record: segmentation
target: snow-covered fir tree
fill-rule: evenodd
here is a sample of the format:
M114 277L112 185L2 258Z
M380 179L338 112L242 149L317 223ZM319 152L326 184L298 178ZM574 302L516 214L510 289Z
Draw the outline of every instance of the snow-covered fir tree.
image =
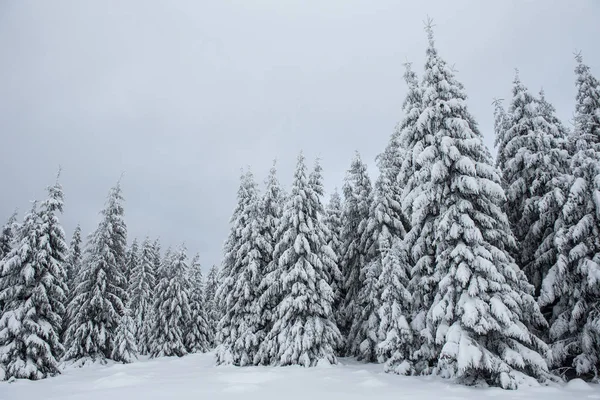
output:
M286 204L280 223L279 241L273 253L278 267L265 277L270 289L265 293L276 305L274 314L278 317L261 346L261 355L268 358L269 364L313 366L320 362L337 363L334 350L340 344L341 338L335 323L332 309L333 293L327 281L326 268L336 262L326 242L326 238L317 213L323 206L316 203L319 194L313 189L321 185L319 172L315 172L309 184L302 153L298 159L291 192Z
M110 191L105 207L101 213L102 218L97 228L89 237L83 262L76 278L77 285L68 307L70 323L66 333L66 344L67 350L64 358L82 365L88 361L104 362L114 356L116 331L125 310L128 297L125 277L127 229L123 216L124 215L122 191L119 181Z
M271 329L273 322L273 311L276 304L269 302L263 304L259 298L268 299L272 299L267 296L262 296L269 288L267 282L262 280L265 275L274 270L277 266L273 259L273 251L274 247L279 240L278 233L279 222L281 218L284 202L284 194L277 177L276 162L274 161L265 183L265 192L261 200L262 216L259 221L263 234L264 238L269 244L269 248L265 254L264 269L261 273L261 283L258 289L258 312L260 312L260 318L263 322L262 331L263 335ZM262 355L257 355L255 363L268 362L268 357L262 361Z
M134 326L133 330L137 345L140 354L149 354L149 339L153 323L153 312L154 290L156 285L155 260L155 256L154 247L147 236L142 244L139 254L139 259L131 272L131 276L129 284L130 308Z
M501 164L501 171L507 197L505 209L520 248L515 256L518 263L538 292L544 275L555 261L556 253L551 244L554 230L553 225L560 212L560 199L555 199L556 187L556 178L560 177L567 169L569 155L565 145L564 130L555 124L558 119L554 116L550 107L546 104L544 110L550 121L543 117L539 101L533 97L521 82L517 73L514 80L513 95L508 114L507 128L503 138L497 138L497 142L504 142L504 147L499 159L504 160Z
M57 273L60 277L56 283L61 289L60 299L56 296L48 297L49 300L53 302L52 308L57 311L63 320L59 332L64 335L64 323L67 316L66 311L67 302L70 298L66 269L66 265L68 261L68 250L65 238L65 234L57 214L63 213L64 199L62 187L58 181L60 174L60 168L56 182L53 186L48 186L48 198L41 203L39 214L41 226L40 249L39 247L38 262Z
M63 347L60 342L60 335L65 297L65 276L63 268L53 256L61 257L62 249L57 236L61 228L55 213L62 211L62 192L58 184L50 189L50 198L43 203L40 211L36 210L36 203L26 216L18 232L13 249L0 262L0 299L4 304L4 309L0 318L0 369L4 369L4 378L40 379L59 374L59 359L63 352Z
M8 254L12 248L13 240L16 230L17 214L18 216L16 209L2 228L0 232L0 260L4 259L4 256Z
M259 304L259 288L272 253L272 246L264 233L261 202L252 172L248 171L242 177L238 194L238 204L234 213L230 237L226 245L223 266L223 280L218 290L223 306L224 313L218 325L219 344L216 355L218 364L232 364L241 366L255 364L259 346L265 334L264 330L266 321L262 319Z
M528 328L534 324L542 324L544 320L532 296L532 288L507 251L514 244L507 218L501 208L505 196L488 150L484 147L481 135L473 118L467 110L464 89L435 48L432 30L428 25L429 43L422 86L423 102L417 128L403 131L402 142L415 163L406 187L405 208L411 210L411 229L405 238L413 266L413 278L409 287L418 308L413 323L420 337L418 350L412 352L413 367L417 373L436 373L471 385L483 381L491 385L509 388L517 388L520 372L543 380L549 375L543 355L547 348Z
M402 108L404 116L402 120L398 125L396 130L399 132L398 144L398 148L402 149L402 162L397 179L402 190L400 197L403 200L407 191L406 188L412 175L412 171L418 167L415 164L420 151L420 147L410 147L415 143L405 141L412 138L417 134L418 122L422 109L422 91L416 74L412 69L412 64L408 62L404 64L405 70L404 75L404 79L407 85L407 94L403 102ZM404 214L410 222L410 212L404 209L404 202L402 208Z
M171 250L173 249L169 246L166 250L162 258L163 259L158 260L158 267L156 270L156 274L157 282L165 276L168 275L168 270L171 266L173 264L174 258L177 255Z
M343 210L341 197L336 188L331 195L323 216L323 222L326 226L328 231L327 243L338 259L337 266L337 270L341 273L340 261L343 249ZM333 305L334 313L337 322L341 324L342 322L337 320L341 315L340 310L343 292L343 276L330 275L328 281L334 293L334 300Z
M391 240L384 240L385 248L381 249L381 272L377 282L379 294L379 325L378 336L381 341L377 348L378 362L385 362L385 371L405 374L412 373L411 355L414 350L413 329L410 325L414 310L419 330L424 328L424 315L426 308L423 304L428 298L421 293L419 307L413 310L413 300L409 289L411 274L411 265L408 252L402 239L410 225L408 215L403 209L402 203L405 193L404 188L415 182L411 180L413 168L418 168L418 156L421 150L419 145L415 146L413 139L418 135L418 121L422 108L422 91L411 63L405 63L404 79L408 90L402 107L404 116L394 132L386 149L379 159L379 166L382 172L387 170L391 187L392 198L401 203L396 213L405 230L397 233ZM410 202L406 203L408 212L412 209ZM418 282L420 277L416 276L415 282ZM396 159L391 158L395 153ZM398 173L393 171L398 168Z
M13 244L15 234L18 230L17 217L17 211L15 210L4 226L0 232L0 261L11 251ZM0 300L0 317L3 309L3 302L4 301ZM1 277L1 270L0 275Z
M121 317L116 330L113 351L111 357L114 361L125 363L130 363L137 359L138 351L134 334L135 328L135 324L130 314L129 309L125 309Z
M82 258L82 246L81 229L80 225L77 225L73 233L71 241L69 245L67 261L65 264L65 270L67 278L67 282L70 292L72 292L76 286L75 282L75 278L81 266Z
M211 348L210 327L207 316L207 310L205 301L204 282L201 267L199 260L199 255L195 255L190 264L188 272L188 279L190 287L190 320L185 328L186 329L184 340L188 353L206 352Z
M494 110L494 128L495 140L494 144L497 150L496 160L495 164L501 171L505 169L506 165L506 156L505 149L507 142L507 137L506 133L510 127L511 121L502 103L503 99L495 98L493 102Z
M410 266L403 242L398 236L392 239L391 247L385 250L381 262L381 273L378 279L377 286L380 291L378 315L379 323L377 334L380 341L376 349L378 361L385 363L384 371L407 375L412 372L410 360L413 341L413 334L410 323L412 296L409 290Z
M348 338L348 353L361 359L372 361L377 361L377 345L382 339L378 334L380 325L379 314L382 287L378 283L382 270L383 257L390 249L395 238L404 238L408 224L401 208L401 187L398 177L403 160L403 150L397 134L398 129L392 136L386 150L378 158L380 173L375 185L374 195L369 211L369 217L362 233L360 247L364 252L364 263L361 267L359 278L360 288L355 302L359 311L355 314Z
M317 245L320 250L319 254L322 259L323 266L323 270L327 282L330 286L334 295L334 301L332 305L334 312L334 319L336 316L336 299L340 294L343 284L343 277L339 263L341 257L330 245L334 234L329 230L329 226L326 221L326 211L322 203L322 199L324 194L322 171L319 158L316 158L314 167L309 176L309 188L312 194L312 201L311 206L312 212L311 216L314 221L314 239ZM343 223L338 229L343 229Z
M154 314L154 322L152 327L150 343L150 354L151 358L169 356L183 356L188 353L185 343L185 334L191 320L190 291L189 282L187 278L188 263L186 249L182 244L179 249L171 254L167 259L171 264L167 267L163 267L163 275L160 279L155 289Z
M130 282L132 271L139 265L140 259L139 250L140 252L138 241L135 237L133 241L127 252L127 258L125 270L125 276L127 280L128 287Z
M551 308L549 337L552 351L551 365L567 377L598 378L600 370L600 205L598 201L600 194L600 84L591 73L578 54L576 72L577 89L575 123L575 152L570 165L570 174L565 178L566 200L556 223L554 242L558 256L543 282L539 303Z
M205 302L207 317L210 346L213 349L216 345L216 331L218 322L219 322L221 313L218 306L216 295L219 283L218 276L219 278L219 271L217 266L213 265L210 270L206 280L205 293Z
M156 284L159 276L158 276L161 266L162 261L161 256L161 247L159 238L156 238L152 245L153 256L154 260L153 262L154 266L155 281L156 280L155 284Z
M341 264L344 283L344 298L341 312L339 329L346 336L350 330L353 320L358 312L356 302L361 287L360 276L361 270L365 263L365 257L364 250L361 246L362 236L367 224L372 198L372 187L370 179L367 173L367 166L362 161L357 151L350 168L347 172L343 188L344 200L344 211L343 215L344 221L343 233L344 243L341 258Z
M561 142L568 151L568 146L567 139L571 132L569 130L557 116L556 113L556 109L546 98L544 89L542 88L539 92L538 96L536 99L538 107L538 111L542 118L549 123L551 127L556 127L557 131L557 136L563 139Z

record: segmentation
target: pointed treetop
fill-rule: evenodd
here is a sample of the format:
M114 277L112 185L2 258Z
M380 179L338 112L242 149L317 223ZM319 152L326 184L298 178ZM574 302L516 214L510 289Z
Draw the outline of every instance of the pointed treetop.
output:
M574 53L575 58L578 63L580 64L584 63L583 62L582 52L580 50L576 50Z
M405 71L403 76L405 80L405 81L409 87L409 89L416 87L418 85L418 81L416 73L412 70L412 62L407 62L403 64L405 68Z
M433 20L432 18L428 16L426 21L424 21L425 26L425 30L427 33L429 43L430 47L434 48L434 36L433 29L435 26L435 24L433 24Z
M58 180L59 181L62 170L62 166L59 164L57 173L56 178L56 184L58 184Z

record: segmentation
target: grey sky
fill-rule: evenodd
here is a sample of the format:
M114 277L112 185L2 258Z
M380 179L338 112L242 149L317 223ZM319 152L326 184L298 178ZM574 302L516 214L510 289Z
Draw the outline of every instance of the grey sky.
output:
M164 246L185 241L191 253L199 250L204 267L220 261L222 244L228 232L228 220L234 206L240 168L249 165L262 182L274 158L278 158L280 180L288 187L298 151L303 149L310 162L316 155L322 157L326 189L339 186L356 148L372 166L400 117L405 90L402 64L409 60L421 74L426 44L423 21L429 15L434 19L437 45L442 56L457 69L458 78L465 84L471 109L490 147L493 142L492 97L509 99L515 66L525 84L536 93L542 86L565 122L572 117L575 91L573 51L580 49L595 75L599 76L600 1L396 1L365 0L291 1L260 0L248 1L0 1L0 171L0 219L5 220L16 206L27 211L30 200L44 198L46 185L53 183L58 164L63 166L62 182L66 198L63 221L68 238L79 221L85 234L95 229L108 190L125 170L123 184L129 237L160 236Z

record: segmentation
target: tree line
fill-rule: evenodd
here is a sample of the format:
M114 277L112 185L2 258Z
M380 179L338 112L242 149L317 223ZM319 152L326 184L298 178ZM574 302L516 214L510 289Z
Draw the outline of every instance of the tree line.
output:
M577 377L597 381L600 359L600 84L578 53L575 67L577 93L573 130L565 127L542 91L536 96L529 91L516 73L508 109L498 100L494 101L495 131L498 154L494 161L476 122L468 110L465 89L435 47L433 31L429 28L424 71L420 80L407 62L404 76L408 89L403 105L403 117L377 161L380 174L373 185L358 152L347 171L342 198L336 190L325 207L322 202L323 188L319 159L309 173L303 154L299 156L290 193L283 193L272 170L261 196L251 172L243 173L224 253L218 297L224 313L218 325L217 364L314 366L322 362L336 363L339 355L382 364L387 372L411 375L437 375L468 384L485 384L511 389L531 379L544 383Z
M128 244L120 184L111 189L100 223L82 251L80 229L76 230L71 245L67 247L58 217L64 206L59 182L49 188L48 199L33 208L18 225L14 215L0 235L0 362L6 378L40 379L60 372L59 360L80 364L107 359L129 363L136 355L179 356L216 347L216 364L314 366L320 363L336 364L338 356L351 356L367 362L383 363L386 372L409 375L437 375L466 384L485 384L511 389L531 379L546 383L575 377L597 381L600 359L600 84L578 53L575 70L577 94L572 129L561 122L543 92L533 96L516 73L508 109L497 99L494 104L497 156L494 161L473 116L468 111L464 87L437 50L430 25L424 70L420 79L407 62L404 77L408 90L402 107L403 117L377 161L379 175L373 184L357 151L340 192L334 191L327 205L323 203L324 189L320 160L309 169L301 152L289 192L281 188L274 163L261 192L250 169L242 173L220 271L213 267L205 283L196 257L189 263L184 246L161 255L158 241Z

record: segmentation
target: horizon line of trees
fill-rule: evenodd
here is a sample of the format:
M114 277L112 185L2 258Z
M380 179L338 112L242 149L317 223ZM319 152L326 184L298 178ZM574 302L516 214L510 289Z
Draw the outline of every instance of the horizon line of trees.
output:
M497 156L494 161L473 116L468 112L465 89L437 50L431 26L427 26L429 43L421 79L406 63L404 77L409 90L403 103L403 117L377 161L380 174L373 185L358 152L351 163L340 195L336 190L325 205L321 163L318 158L309 172L300 152L289 194L280 186L274 163L261 194L251 170L242 173L220 272L214 266L205 284L196 258L189 263L184 246L160 256L159 244L148 239L128 247L120 183L111 190L97 230L89 236L83 252L79 228L68 247L58 217L63 208L62 189L58 183L50 187L48 199L33 208L18 225L14 215L0 234L0 368L5 378L39 379L60 373L60 359L81 365L91 360L129 362L139 353L154 356L180 356L216 347L216 364L314 366L320 363L337 364L337 356L351 356L367 362L383 363L386 372L409 375L437 375L470 385L483 384L512 389L532 379L543 382L575 378L598 380L600 360L600 84L578 54L575 68L577 93L573 131L562 124L543 92L534 97L516 75L508 110L497 100L494 105Z
M323 362L336 363L338 356L351 356L367 362L383 363L385 371L405 375L437 375L470 385L482 383L511 390L533 379L542 383L577 377L597 381L600 367L600 84L578 53L575 68L577 93L573 131L566 128L541 90L538 97L531 94L516 73L509 108L494 100L494 126L498 156L494 161L473 116L467 110L465 89L436 48L431 26L426 26L429 42L423 74L420 80L407 62L404 76L408 89L403 105L404 116L378 160L379 176L373 185L357 152L347 173L342 198L336 190L326 206L322 204L323 188L319 159L309 173L302 152L298 159L290 194L281 189L273 166L261 196L250 170L242 175L224 254L218 298L224 313L218 325L217 364L313 366Z

